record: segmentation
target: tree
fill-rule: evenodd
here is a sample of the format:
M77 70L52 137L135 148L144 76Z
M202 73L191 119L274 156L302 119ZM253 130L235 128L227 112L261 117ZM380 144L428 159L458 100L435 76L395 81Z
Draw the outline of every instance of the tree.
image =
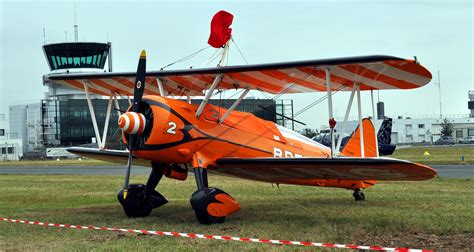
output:
M452 134L454 130L453 126L449 121L449 120L445 118L441 124L441 136L444 137L451 137Z
M308 128L306 128L302 130L301 133L303 135L306 137L307 137L311 139L312 138L318 134L318 132L319 131Z

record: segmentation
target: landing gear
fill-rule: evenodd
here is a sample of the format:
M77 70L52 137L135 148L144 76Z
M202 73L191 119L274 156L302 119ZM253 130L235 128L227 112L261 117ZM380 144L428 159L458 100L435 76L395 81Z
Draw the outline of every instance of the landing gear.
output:
M125 214L129 217L143 217L147 216L151 213L152 209L162 206L168 202L162 195L155 190L155 189L162 177L165 168L165 164L152 163L152 170L147 181L146 185L140 184L133 184L129 185L128 190L126 197L124 197L124 189L120 190L117 196L119 201L123 207Z
M363 192L359 189L354 189L354 193L353 194L355 201L363 201L365 200L365 196Z
M206 224L223 223L226 217L227 216L239 210L240 206L231 196L218 188L208 187L207 170L202 168L194 168L195 177L198 190L192 194L190 201L191 205L194 210L199 223Z

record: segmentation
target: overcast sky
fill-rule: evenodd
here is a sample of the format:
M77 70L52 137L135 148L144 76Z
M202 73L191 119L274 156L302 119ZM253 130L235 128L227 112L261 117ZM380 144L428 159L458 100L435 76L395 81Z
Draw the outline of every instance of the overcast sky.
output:
M0 113L8 113L9 105L38 102L43 97L46 90L42 85L42 75L49 71L41 46L44 42L43 27L46 31L46 43L65 42L67 33L67 41L73 41L74 8L76 4L80 41L113 42L113 71L135 71L140 49L147 49L149 70L155 70L206 46L209 33L209 23L214 13L222 9L234 14L233 36L238 46L250 64L339 57L381 54L410 58L416 55L419 61L430 70L435 78L429 85L415 90L380 92L380 100L385 102L385 110L387 115L406 115L439 114L439 105L437 81L437 70L440 68L443 114L467 114L468 90L474 90L473 77L473 1L315 1L301 2L263 1L149 2L119 2L107 1L97 2L79 1L47 2L0 1L1 17L1 30ZM315 129L327 123L327 103L323 102L297 118ZM322 92L309 94L287 95L282 97L295 100L295 112L324 95ZM208 48L199 56L189 61L174 65L171 69L199 66L214 53L214 49ZM334 98L336 116L343 117L349 94L338 93ZM245 64L235 46L231 44L229 65ZM365 102L364 115L371 115L369 92L361 96ZM253 96L264 98L261 94L253 92ZM357 115L355 110L351 115Z

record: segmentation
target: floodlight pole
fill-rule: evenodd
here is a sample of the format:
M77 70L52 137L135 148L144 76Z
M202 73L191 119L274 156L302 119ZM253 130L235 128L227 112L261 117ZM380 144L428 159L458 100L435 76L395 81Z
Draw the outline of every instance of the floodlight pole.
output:
M327 90L328 104L329 116L329 120L334 120L333 113L332 95L331 90L330 71L329 67L326 67L325 71L326 73L326 82ZM335 153L335 145L334 128L331 128L331 157L334 157Z

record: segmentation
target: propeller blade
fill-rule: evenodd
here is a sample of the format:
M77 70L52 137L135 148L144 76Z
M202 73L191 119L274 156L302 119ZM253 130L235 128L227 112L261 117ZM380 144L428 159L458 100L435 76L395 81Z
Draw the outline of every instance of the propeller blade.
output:
M145 87L146 63L146 51L142 50L141 52L137 70L134 89L134 95L132 111L135 112L140 112L140 105L144 91ZM132 152L133 144L135 140L134 134L129 134L128 142L129 156L128 154L127 168L125 174L123 189L123 195L124 201L127 197L131 170L132 160Z
M146 52L147 51L143 50L141 52L137 70L134 89L134 97L133 102L134 100L132 111L135 112L139 112L139 107L145 88L146 65Z
M123 189L123 195L124 201L127 197L128 189L131 170L132 160L132 148L133 144L132 144L134 139L132 134L130 134L129 137L129 152L127 164L127 169L126 169L124 182Z

